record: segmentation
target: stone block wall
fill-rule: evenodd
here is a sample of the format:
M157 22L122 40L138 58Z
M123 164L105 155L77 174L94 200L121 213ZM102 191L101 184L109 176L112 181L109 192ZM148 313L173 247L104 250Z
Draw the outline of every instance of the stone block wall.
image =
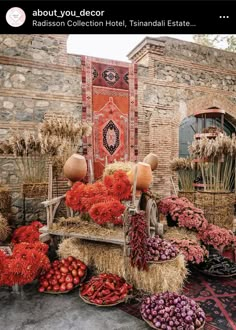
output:
M157 154L159 158L159 167L154 173L154 181L153 188L165 197L174 191L171 181L172 174L169 168L169 161L179 155L179 127L182 120L197 111L213 106L220 107L226 111L226 117L234 126L236 122L236 54L171 38L147 38L129 53L129 58L139 65L138 76L139 131L139 155L140 161L149 151ZM172 177L177 189L176 176Z
M29 129L34 130L43 119L45 113L72 114L77 118L81 118L81 89L80 56L68 55L66 49L67 35L0 35L0 140L4 139L9 136L10 129L18 130ZM14 160L11 158L0 157L0 183L9 185L12 191L12 211L13 217L17 224L22 222L24 208L26 221L30 221L36 217L42 220L46 220L45 211L41 204L42 199L34 200L30 199L23 200L21 192L21 179L15 167ZM60 194L68 188L64 181L56 183L54 188L55 194Z
M171 181L172 174L169 168L169 163L171 159L178 156L179 150L179 127L182 120L196 111L213 106L220 107L226 111L226 117L232 124L236 126L236 54L170 38L145 38L129 55L130 59L138 64L138 107L139 161L150 152L156 153L159 158L159 167L154 173L153 188L164 196L174 191ZM0 139L7 137L10 129L35 129L46 113L70 113L80 118L82 110L80 56L67 54L66 49L67 35L0 35ZM13 204L12 210L14 217L19 223L22 218L23 202L20 190L21 179L17 173L12 158L5 159L0 157L0 182L9 184L12 190ZM31 200L25 202L26 217L29 221L36 214L40 219L45 219L45 214L38 200L34 200L34 211ZM55 193L60 195L66 188L64 183L60 182L54 188ZM177 179L173 177L175 184Z

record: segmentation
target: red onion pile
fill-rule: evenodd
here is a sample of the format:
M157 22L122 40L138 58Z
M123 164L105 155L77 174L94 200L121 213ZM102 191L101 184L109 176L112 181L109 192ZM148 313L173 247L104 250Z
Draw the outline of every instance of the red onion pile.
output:
M204 312L195 301L183 295L180 295L176 293L167 292L159 294L155 294L144 299L141 306L141 314L144 320L154 324L152 325L158 329L173 330L195 330L199 328L204 324L205 320L205 314Z
M152 238L148 238L147 242L148 250L148 261L166 261L175 258L179 253L179 249L170 242L162 239L157 236Z

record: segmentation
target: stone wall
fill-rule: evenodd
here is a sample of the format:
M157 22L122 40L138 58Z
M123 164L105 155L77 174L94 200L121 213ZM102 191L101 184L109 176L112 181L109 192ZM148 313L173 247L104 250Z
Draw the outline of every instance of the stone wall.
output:
M226 116L235 126L236 122L236 54L170 38L147 38L128 54L130 59L138 64L139 161L150 152L158 153L159 160L159 167L154 173L154 181L153 188L163 195L169 195L173 190L169 165L170 160L178 155L179 141L179 126L182 120L199 109L215 106L222 108L226 111ZM81 101L81 76L80 57L76 55L70 55L66 53L67 35L0 35L0 139L7 138L10 129L35 129L46 113L70 113L79 118L82 110ZM20 189L21 180L14 165L13 159L0 158L0 182L9 184L12 190L13 205L12 210L15 219L19 224L22 219L24 208L26 220L30 220L35 216L41 219L45 219L45 214L38 200L26 200L24 205ZM65 184L59 183L55 188L55 194L61 194L65 189Z
M34 130L44 117L45 113L70 113L79 119L81 116L81 89L80 56L68 55L66 49L67 35L0 35L0 140L4 139L9 136L10 129L19 129L17 130L30 129ZM21 179L16 169L13 159L0 157L0 183L9 185L12 191L12 211L13 217L17 224L22 223L24 217L27 222L37 218L45 221L45 211L40 203L43 199L35 200L22 198L21 189ZM60 194L68 188L64 182L59 182L54 187L55 194Z
M129 58L139 64L138 77L139 128L139 158L141 159L149 152L157 152L159 159L159 167L154 173L154 188L163 196L168 195L174 191L171 181L172 174L169 168L169 163L171 159L179 155L179 126L182 120L199 110L214 106L220 107L226 111L226 117L235 126L236 112L236 54L170 38L147 38L129 53ZM176 178L172 177L176 184Z

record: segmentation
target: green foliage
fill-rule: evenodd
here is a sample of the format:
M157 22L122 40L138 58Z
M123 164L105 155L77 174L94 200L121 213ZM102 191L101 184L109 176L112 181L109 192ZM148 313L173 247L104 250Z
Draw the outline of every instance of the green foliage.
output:
M236 35L229 35L209 34L197 34L199 35L194 35L193 38L194 42L198 43L202 45L217 48L222 49L233 52L236 52Z

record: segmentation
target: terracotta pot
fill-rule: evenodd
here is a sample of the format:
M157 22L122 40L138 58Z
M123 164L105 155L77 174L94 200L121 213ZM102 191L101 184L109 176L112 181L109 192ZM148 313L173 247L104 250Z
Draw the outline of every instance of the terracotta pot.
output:
M143 162L149 164L151 167L152 171L156 169L158 165L158 159L157 155L153 153L149 153L144 159Z
M63 171L66 178L73 182L78 181L82 179L86 176L87 172L87 165L86 161L84 157L78 154L74 154L68 158L63 168Z
M137 171L137 178L136 189L138 190L142 190L147 189L150 185L152 181L152 172L151 167L149 164L142 162L137 163L137 165L138 170ZM135 165L131 171L127 173L131 185L133 185L134 181Z

